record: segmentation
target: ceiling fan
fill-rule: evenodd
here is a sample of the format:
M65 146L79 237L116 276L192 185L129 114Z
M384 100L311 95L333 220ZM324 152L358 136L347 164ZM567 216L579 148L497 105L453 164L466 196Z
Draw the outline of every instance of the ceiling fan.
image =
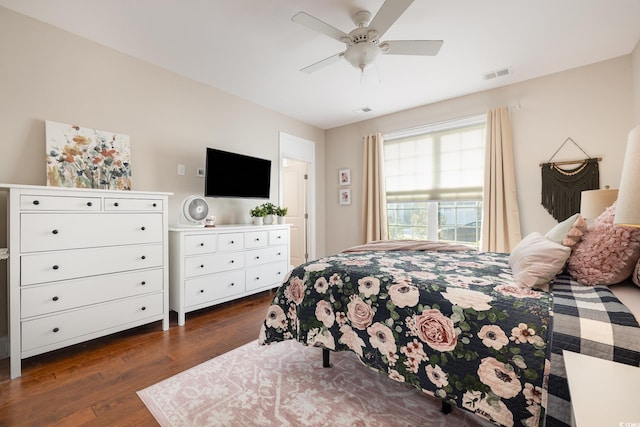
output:
M372 20L369 11L358 11L353 16L353 20L357 27L348 34L304 12L298 12L291 20L346 44L346 50L338 53L301 69L304 73L311 73L338 61L343 58L356 68L364 72L365 67L375 62L380 54L435 56L443 44L443 40L394 40L380 41L380 39L413 2L415 0L386 0Z

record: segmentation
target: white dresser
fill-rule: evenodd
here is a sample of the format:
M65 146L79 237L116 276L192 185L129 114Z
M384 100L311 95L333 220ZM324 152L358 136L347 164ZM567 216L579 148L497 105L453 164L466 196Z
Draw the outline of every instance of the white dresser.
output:
M225 225L208 228L170 228L170 308L178 313L178 325L185 325L185 313L228 301L277 287L290 269L289 260L289 224L282 225Z
M8 192L8 242L9 334L11 378L21 376L21 359L147 323L162 320L162 330L169 328L168 285L168 221L167 217L168 193L98 190L0 184L0 190Z

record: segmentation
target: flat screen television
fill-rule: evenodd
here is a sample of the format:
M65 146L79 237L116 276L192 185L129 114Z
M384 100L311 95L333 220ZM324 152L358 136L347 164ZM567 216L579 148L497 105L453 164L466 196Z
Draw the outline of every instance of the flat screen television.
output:
M205 180L205 197L253 198L269 199L270 193L271 161L255 157L229 152L208 147L206 151Z

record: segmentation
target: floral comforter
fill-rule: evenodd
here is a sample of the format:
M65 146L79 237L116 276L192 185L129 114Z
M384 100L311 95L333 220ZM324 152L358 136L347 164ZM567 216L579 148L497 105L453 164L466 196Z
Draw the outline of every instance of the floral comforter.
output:
M546 402L545 380L548 374L548 326L551 303L550 294L515 286L508 263L508 254L474 252L373 251L339 254L304 264L292 270L277 291L260 331L259 343L264 344L293 339L310 346L320 346L334 351L349 350L355 352L364 363L400 382L408 383L429 394L477 414L499 425L509 426L516 425L537 426L543 424Z

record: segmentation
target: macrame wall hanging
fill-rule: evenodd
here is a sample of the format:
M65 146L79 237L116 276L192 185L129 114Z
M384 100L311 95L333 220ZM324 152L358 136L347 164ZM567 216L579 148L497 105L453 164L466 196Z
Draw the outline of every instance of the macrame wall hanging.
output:
M581 191L599 189L599 162L602 158L591 158L572 138L567 138L546 163L541 163L542 179L542 204L555 219L560 222L580 211ZM571 142L588 157L583 160L552 162L552 160L567 142ZM578 165L569 169L561 168L560 165Z

